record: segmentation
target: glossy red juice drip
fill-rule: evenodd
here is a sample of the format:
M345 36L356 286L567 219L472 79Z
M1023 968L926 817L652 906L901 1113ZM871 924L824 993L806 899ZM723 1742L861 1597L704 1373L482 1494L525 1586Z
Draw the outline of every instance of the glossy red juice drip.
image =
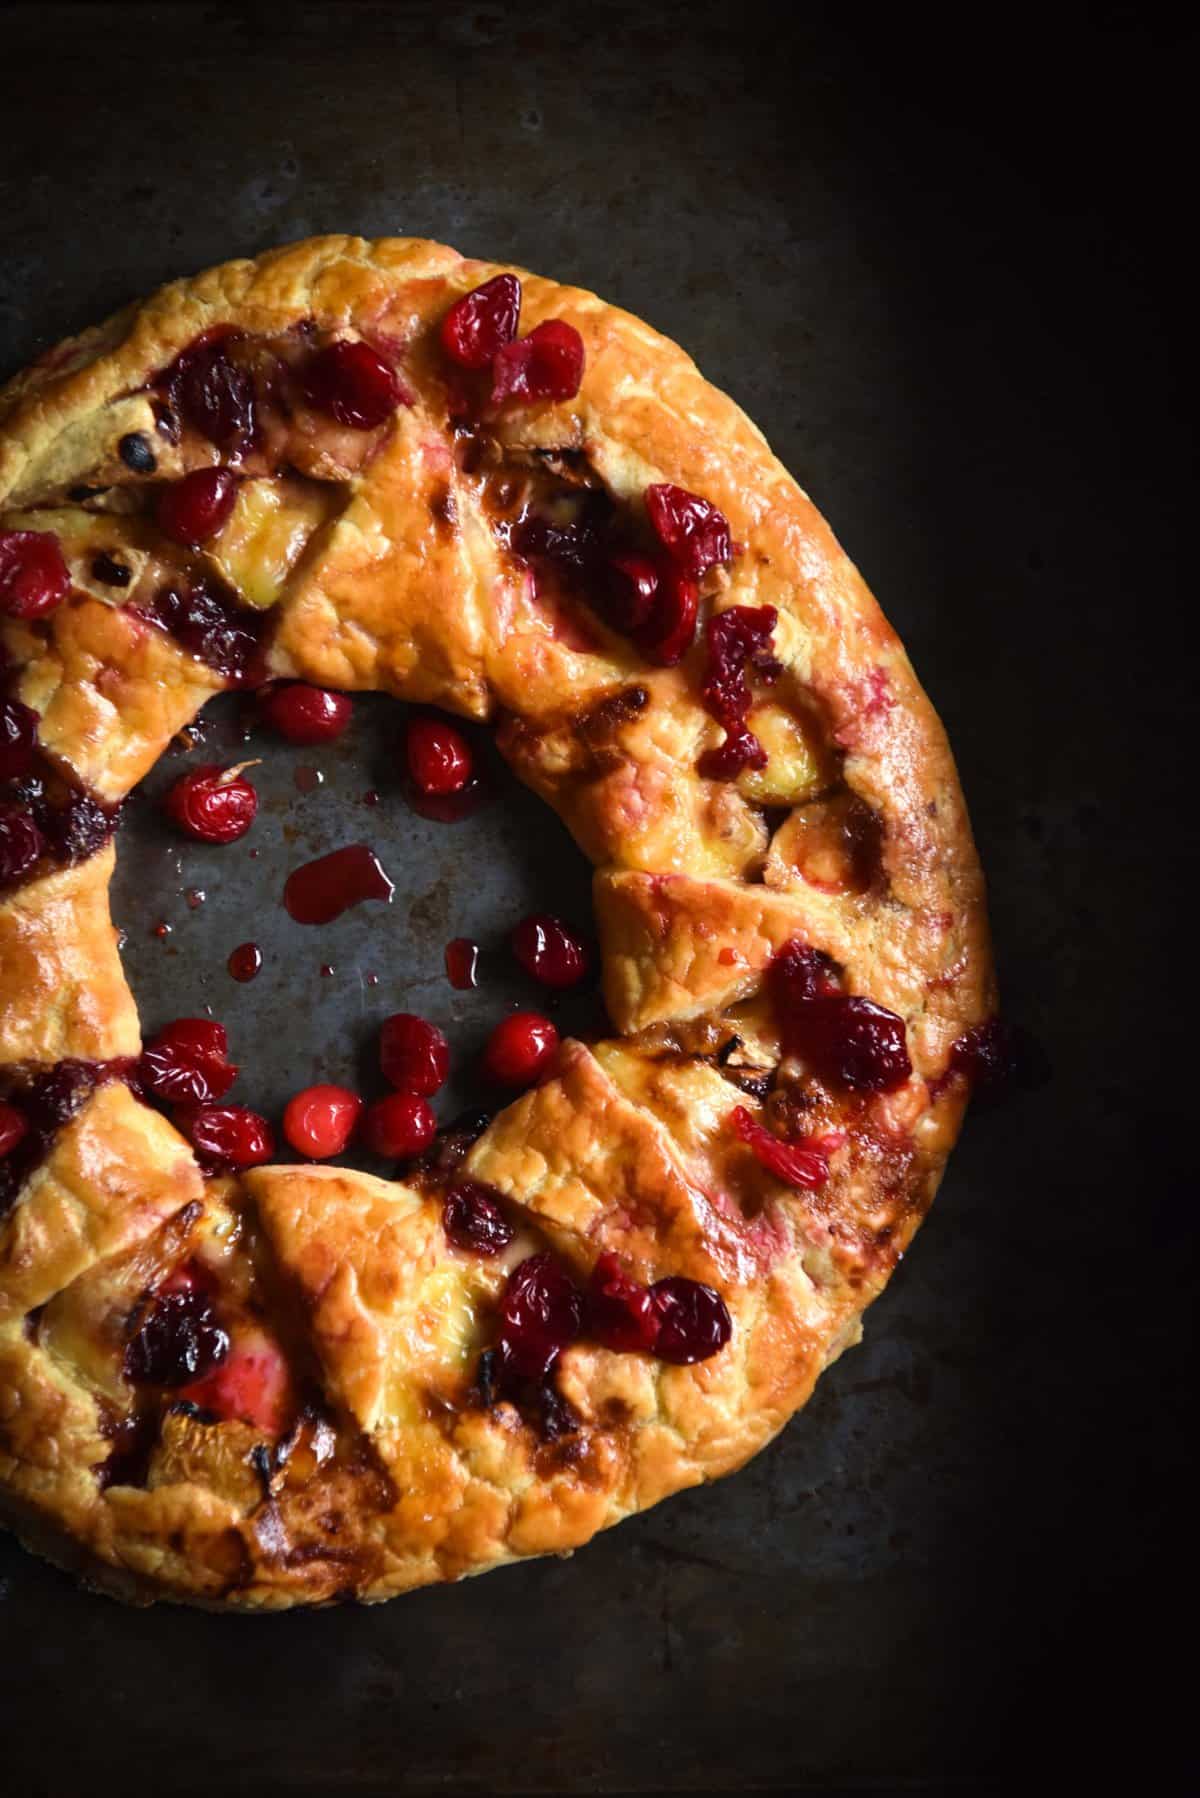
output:
M256 977L263 964L263 955L258 943L248 942L237 947L228 958L227 966L229 974L236 980L245 983Z
M458 990L473 990L478 984L478 966L481 950L479 944L467 938L456 938L447 944L445 950L445 963L447 976L451 985Z
M390 902L395 888L375 854L368 846L359 844L346 847L302 866L288 877L284 890L284 906L293 920L303 924L326 924L355 905L370 899Z

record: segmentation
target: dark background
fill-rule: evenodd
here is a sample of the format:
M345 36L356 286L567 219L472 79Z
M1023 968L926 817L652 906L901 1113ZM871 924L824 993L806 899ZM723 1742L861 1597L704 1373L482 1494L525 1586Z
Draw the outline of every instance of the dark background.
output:
M1048 1088L972 1123L914 1253L805 1414L742 1475L635 1520L567 1562L539 1562L383 1607L261 1621L119 1608L0 1544L0 1755L13 1793L145 1785L161 1790L593 1791L991 1785L1027 1778L1180 1770L1191 1640L1186 1317L1194 1183L1174 1149L1193 1071L1181 979L1194 960L1180 917L1193 665L1182 634L1184 450L1181 311L1192 304L1194 45L1152 8L963 10L951 22L877 24L872 10L595 3L586 9L473 6L13 6L0 9L0 365L4 372L163 278L318 231L425 234L593 287L677 337L748 410L833 522L903 636L954 741L988 872L1006 1007L1041 1036L1055 1068ZM233 990L220 959L241 937L275 931L276 846L345 841L365 758L386 750L388 722L370 705L321 794L302 802L277 755L264 767L263 857L222 868L174 860L135 805L117 899L146 1016L212 1000L269 1097L297 1083L296 1058L344 1079L364 1021L409 999L482 1034L494 992L469 1013L437 980L439 943L531 897L578 908L584 870L514 795L456 836L381 807L379 835L404 872L384 937L284 942L257 987ZM189 914L181 892L208 879L210 905ZM375 956L385 978L368 1004L360 978ZM146 934L159 915L176 924L167 949Z

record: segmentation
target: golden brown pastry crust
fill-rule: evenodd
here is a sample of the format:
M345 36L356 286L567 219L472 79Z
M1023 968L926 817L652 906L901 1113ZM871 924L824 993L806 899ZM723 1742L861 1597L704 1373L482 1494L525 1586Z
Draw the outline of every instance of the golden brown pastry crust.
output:
M449 434L435 328L451 302L501 270L427 241L316 239L180 281L46 356L0 394L0 529L28 525L83 480L126 481L115 446L129 430L154 430L146 383L202 332L224 325L274 338L301 325L398 344L411 396L370 461L340 478L341 505L282 580L269 651L270 672L340 687L383 690L492 720L515 772L556 808L593 862L607 1004L623 1041L565 1045L555 1073L493 1120L465 1167L504 1192L524 1227L500 1262L472 1261L447 1245L434 1196L339 1169L267 1168L206 1188L182 1139L119 1084L101 1087L63 1132L0 1229L0 1505L24 1539L120 1595L255 1609L393 1593L533 1553L562 1552L671 1492L736 1468L777 1432L848 1343L927 1209L963 1113L962 1083L940 1081L954 1037L994 1009L981 877L949 747L897 639L821 517L749 421L676 346L622 310L522 271L522 330L562 317L582 333L587 365L576 400L520 410L494 423L495 443L516 466L539 451L577 451L614 499L635 509L654 480L702 494L726 514L740 553L713 579L710 605L774 605L781 676L771 698L797 752L777 773L790 815L772 824L762 783L705 779L696 763L722 734L698 700L700 644L676 668L654 669L597 618L572 617L499 547L487 521L487 471L465 469ZM169 1417L142 1487L103 1479L118 1403L82 1350L89 1319L193 1235L246 1244L338 1426L256 1479L252 1426ZM798 936L841 962L846 984L904 1017L915 1074L902 1091L862 1103L824 1191L800 1193L769 1174L727 1126L740 1094L695 1035L735 1029L757 1055L779 1058L761 988L771 955ZM584 1426L564 1441L542 1441L510 1404L472 1405L465 1387L508 1266L549 1244L585 1279L599 1252L617 1250L639 1279L685 1274L720 1290L735 1324L727 1350L689 1367L579 1343L563 1353L558 1385ZM44 620L0 628L47 753L107 802L123 798L222 679L78 576L73 598ZM112 849L0 899L0 1067L135 1054L138 1028L107 915ZM806 879L802 844L833 785L878 828L878 869L863 887Z

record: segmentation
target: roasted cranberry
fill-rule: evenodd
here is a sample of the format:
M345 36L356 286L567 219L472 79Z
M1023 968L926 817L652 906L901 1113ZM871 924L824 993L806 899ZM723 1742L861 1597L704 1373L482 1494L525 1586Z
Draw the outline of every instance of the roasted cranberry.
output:
M439 334L443 352L460 367L477 370L487 367L496 353L516 337L521 305L521 283L515 275L505 273L494 277L455 302L443 318Z
M639 554L629 553L613 557L606 570L601 608L614 629L626 635L634 635L645 627L653 614L660 578L659 570L649 558Z
M223 1026L212 1019L178 1019L165 1026L144 1048L139 1065L140 1078L147 1088L161 1098L180 1104L208 1105L224 1096L237 1077L238 1066L229 1062L227 1034Z
M450 1053L447 1040L440 1029L415 1014L399 1013L386 1019L381 1029L380 1056L382 1071L389 1083L403 1091L428 1097L437 1092L445 1082L449 1071Z
M169 538L185 547L197 548L215 536L230 518L237 495L239 478L228 469L208 468L193 471L163 489L157 511L158 525Z
M253 823L258 807L257 792L244 776L215 764L204 764L181 776L168 791L165 804L169 817L187 834L201 841L213 844L228 844L244 836Z
M906 1082L912 1073L903 1019L867 998L838 994L812 1000L795 1011L788 1022L787 1041L789 1049L803 1057L823 1079L857 1090L878 1092L895 1090Z
M175 1119L196 1150L206 1161L219 1168L239 1168L268 1162L275 1153L275 1142L271 1125L261 1115L243 1106L225 1106L203 1106L178 1112Z
M542 984L553 989L564 989L577 984L587 971L588 957L583 943L569 931L561 920L550 914L530 914L514 928L511 939L512 953L525 971Z
M46 850L45 839L30 813L26 810L13 806L0 805L0 886L16 882L29 873Z
M756 736L745 726L752 698L745 667L748 662L764 680L776 679L781 666L771 654L771 640L778 618L774 607L733 606L709 619L706 631L708 664L701 692L705 706L726 732L725 741L717 748L706 752L700 759L700 772L710 778L732 780L744 768L760 769L766 765L767 756Z
M652 1301L659 1322L654 1351L660 1359L679 1365L691 1364L712 1357L729 1341L732 1331L732 1321L724 1299L711 1287L684 1277L675 1276L659 1280L651 1289Z
M840 1144L840 1133L829 1133L823 1137L799 1142L785 1142L756 1121L745 1108L738 1106L730 1113L730 1120L737 1135L750 1147L761 1164L782 1181L797 1188L817 1190L825 1184L829 1175L829 1153Z
M228 453L241 452L252 444L256 435L256 411L254 381L249 369L238 366L229 353L241 334L227 331L217 336L208 334L181 354L162 381L170 401L188 424L218 448Z
M38 714L17 700L0 698L0 780L20 778L28 772L33 762L37 738Z
M300 1091L289 1101L284 1113L282 1126L285 1139L298 1153L313 1159L324 1159L341 1153L346 1147L353 1133L362 1109L362 1100L350 1090L331 1084L319 1084Z
M236 1340L227 1356L209 1372L183 1388L179 1396L220 1420L240 1420L272 1436L283 1433L292 1399L291 1384L287 1365L277 1346L258 1330L243 1340Z
M559 1042L559 1034L554 1024L547 1018L535 1012L521 1011L504 1018L491 1033L483 1056L483 1072L487 1078L503 1085L524 1086L533 1082L552 1060Z
M482 1182L466 1178L456 1183L447 1194L443 1208L443 1226L447 1239L457 1248L485 1257L491 1257L503 1251L513 1239L514 1229L501 1208L500 1194Z
M723 514L708 501L675 485L662 483L646 488L645 501L651 525L672 560L684 575L698 582L713 565L729 563L732 555L730 527Z
M582 1328L583 1296L565 1268L551 1254L543 1252L522 1260L509 1277L500 1309L502 1357L516 1374L530 1379L547 1374L562 1350L578 1338Z
M23 1113L6 1101L0 1099L0 1159L7 1157L28 1132L28 1123Z
M66 598L70 587L69 573L56 535L48 532L20 531L0 531L0 613L23 619L33 619L52 610Z
M695 636L699 602L699 590L696 581L668 564L661 569L653 605L645 623L634 632L634 641L647 659L661 666L675 666L691 645Z
M185 648L236 685L246 680L259 652L267 614L240 605L232 592L203 583L183 588L166 587L158 593L142 615L177 638Z
M522 516L510 527L499 527L498 534L518 556L528 561L551 563L573 585L587 579L590 585L599 579L607 532L615 510L614 503L606 493L592 489L570 493L569 515L563 516L562 510L566 496L559 496L560 515L552 518L534 511Z
M263 715L270 726L289 742L303 746L323 744L339 737L350 723L353 711L352 702L346 695L300 683L291 683L274 688L261 702Z
M369 430L383 424L401 403L407 403L404 391L394 371L380 355L365 342L341 340L315 353L303 372L302 383L308 400L316 409L332 417L340 424L357 430Z
M837 993L837 967L831 957L797 939L792 939L775 954L768 968L767 985L781 1028L786 1037L789 1019L796 1008L816 998Z
M659 1332L659 1319L651 1289L625 1272L618 1257L612 1253L604 1253L599 1257L591 1275L586 1295L585 1331L603 1346L618 1352L653 1352Z
M579 332L565 321L553 319L539 325L524 338L507 344L496 353L492 361L491 405L499 406L509 402L563 401L574 397L579 390L584 364L584 344Z
M157 471L157 459L145 434L140 432L130 432L121 437L118 444L118 453L125 466L135 473L143 475L151 475Z
M375 1103L367 1110L363 1122L363 1137L369 1149L379 1155L394 1159L407 1159L424 1151L432 1142L437 1129L435 1115L427 1100L412 1092L395 1092Z
M470 780L473 772L473 759L469 745L461 732L445 720L422 716L409 718L406 733L405 748L408 773L421 794L442 796L461 792Z
M135 1318L136 1327L125 1345L123 1365L126 1377L135 1384L147 1384L175 1388L208 1372L224 1360L229 1352L229 1336L217 1320L209 1296L198 1289L159 1293Z
M112 835L118 822L120 807L106 808L90 794L73 791L60 804L44 806L40 812L41 828L56 859L68 865L75 865L97 852Z
M1047 1059L1041 1047L1029 1033L994 1016L969 1029L954 1042L950 1056L950 1070L965 1076L970 1082L973 1100L984 1107L1000 1102L1016 1090L1033 1088L1043 1083L1049 1072Z

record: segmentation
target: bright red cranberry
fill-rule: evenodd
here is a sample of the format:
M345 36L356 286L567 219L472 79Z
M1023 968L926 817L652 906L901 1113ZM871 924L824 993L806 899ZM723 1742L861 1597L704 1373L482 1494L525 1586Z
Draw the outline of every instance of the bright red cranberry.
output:
M178 1019L166 1026L145 1046L139 1064L139 1075L145 1086L159 1097L178 1104L209 1105L223 1097L237 1077L238 1066L229 1062L227 1036L223 1025L209 1019Z
M227 469L208 468L193 471L163 489L157 511L158 524L165 534L175 542L190 548L197 548L215 536L230 518L237 495L238 477Z
M645 501L651 525L673 562L692 580L699 581L711 566L730 562L732 555L731 532L725 516L708 501L675 485L661 482L646 488Z
M651 1289L625 1272L618 1257L612 1253L604 1253L598 1259L589 1281L585 1305L585 1327L587 1334L604 1346L618 1352L654 1352L659 1332L659 1319Z
M198 1289L158 1293L136 1317L136 1327L126 1343L123 1362L125 1375L131 1382L176 1388L210 1371L227 1357L230 1345L228 1333L217 1320L209 1296Z
M647 556L630 553L616 556L610 562L605 573L602 610L614 629L626 635L634 635L645 627L653 614L660 578L659 568Z
M699 605L699 590L696 581L669 564L661 569L653 607L645 623L634 632L634 641L647 659L661 666L675 666L694 641Z
M499 406L509 402L566 401L578 394L583 372L585 355L583 341L578 331L565 321L554 319L541 323L524 338L507 344L497 352L492 361L491 405Z
M455 302L443 318L439 334L443 352L460 367L477 370L487 367L497 352L514 340L517 333L521 303L521 284L516 276L506 273L494 277Z
M69 573L56 535L48 532L20 531L0 531L0 613L23 619L31 619L50 612L66 598L70 588Z
M165 802L168 815L187 834L201 841L213 844L228 844L244 836L253 823L258 807L258 794L247 779L216 764L206 764L197 767L179 778L169 790Z
M796 1188L819 1190L829 1177L829 1152L839 1144L832 1140L837 1133L829 1133L826 1137L799 1142L785 1142L756 1121L747 1109L739 1106L730 1113L730 1120L737 1135L750 1147L761 1164L782 1181Z
M180 1396L222 1420L240 1420L272 1436L281 1434L287 1421L292 1398L290 1376L280 1350L258 1330L247 1341L236 1340L226 1357L208 1373L183 1387Z
M1049 1069L1044 1052L1028 1033L995 1016L969 1029L956 1040L951 1049L950 1070L967 1076L974 1101L984 1107L998 1103L1017 1090L1037 1087L1048 1077Z
M0 886L16 882L28 874L46 851L46 841L30 813L18 807L0 805Z
M385 423L400 403L407 403L407 397L392 367L365 342L342 340L316 352L304 371L302 382L307 398L316 409L332 417L340 424L357 430L370 430Z
M548 1372L564 1348L577 1339L582 1329L583 1296L565 1268L551 1254L543 1252L522 1260L509 1277L500 1310L502 1357L514 1372L526 1378L539 1378Z
M564 989L577 984L587 971L588 957L583 943L569 931L561 920L550 914L531 914L519 922L511 935L511 946L515 958L528 974L550 989Z
M408 771L415 786L421 794L441 796L455 794L465 788L473 774L473 759L470 747L462 733L446 720L424 716L411 717L407 725L405 747Z
M866 998L839 994L817 998L799 1007L788 1020L787 1041L789 1049L803 1057L823 1079L860 1091L880 1092L895 1090L906 1082L913 1071L907 1049L904 1022L898 1015Z
M535 1012L521 1011L504 1018L494 1029L488 1041L483 1058L483 1070L486 1077L502 1085L523 1086L531 1084L551 1062L559 1043L559 1034L554 1024L547 1018Z
M726 1303L715 1290L704 1284L679 1276L661 1279L650 1289L659 1324L654 1351L660 1359L679 1365L687 1365L710 1358L723 1348L732 1335L732 1322Z
M353 712L352 702L346 695L300 683L291 683L274 688L261 702L263 715L270 726L289 742L303 746L323 744L339 737L350 724Z
M447 1193L443 1208L443 1226L447 1239L458 1249L490 1258L503 1251L513 1239L514 1229L501 1208L501 1194L478 1180L464 1179L457 1182Z
M416 1093L398 1091L387 1096L369 1107L363 1119L363 1136L367 1146L373 1153L393 1159L408 1159L424 1151L432 1143L436 1130L436 1118L427 1100Z
M160 383L174 407L191 427L225 453L237 453L251 446L256 436L256 404L254 382L250 370L237 364L228 353L242 336L236 332L207 333L179 356Z
M778 620L775 607L733 606L710 618L706 630L708 664L701 693L705 706L726 732L725 741L717 748L706 752L700 759L700 772L713 779L733 780L743 768L761 769L767 763L766 752L746 724L752 697L746 670L747 663L766 681L775 680L782 668L771 652L772 636Z
M269 1161L275 1153L275 1139L270 1124L260 1115L244 1106L202 1106L176 1113L176 1121L199 1154L207 1161L220 1168L238 1168L256 1165Z
M28 1124L23 1114L8 1102L0 1099L0 1160L10 1154L27 1134Z
M17 700L0 698L0 780L20 778L28 772L33 763L37 738L38 714Z
M403 1091L427 1097L436 1093L445 1082L449 1072L450 1052L446 1037L437 1027L415 1014L399 1013L386 1019L381 1029L380 1056L382 1072L389 1083Z
M834 994L838 991L837 967L832 958L798 939L792 939L777 952L768 967L767 985L780 1026L786 1037L789 1018L797 1008L816 998Z
M284 1112L282 1126L284 1136L293 1149L310 1159L323 1159L342 1153L353 1134L362 1108L362 1100L350 1090L331 1084L318 1084L302 1090L289 1101Z

